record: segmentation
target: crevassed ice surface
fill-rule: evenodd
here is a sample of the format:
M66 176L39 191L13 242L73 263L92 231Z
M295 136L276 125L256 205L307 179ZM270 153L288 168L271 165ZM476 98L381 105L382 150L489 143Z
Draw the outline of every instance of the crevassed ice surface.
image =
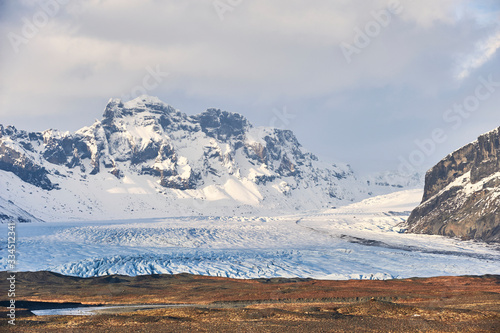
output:
M419 202L423 192L419 190L409 190L368 199L356 204L329 210L277 217L187 217L156 219L81 222L62 222L17 224L18 271L47 270L73 276L87 277L113 274L136 275L164 273L187 273L238 278L305 277L321 279L380 279L453 275L500 274L500 252L496 246L478 242L464 241L437 236L406 234L400 225ZM7 270L7 251L3 247L0 252L0 269ZM6 241L7 224L2 227L1 242Z

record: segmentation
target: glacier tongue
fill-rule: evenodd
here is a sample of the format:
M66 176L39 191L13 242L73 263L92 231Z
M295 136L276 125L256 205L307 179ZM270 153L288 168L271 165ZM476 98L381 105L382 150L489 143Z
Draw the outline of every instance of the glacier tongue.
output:
M464 241L437 236L406 234L400 225L408 216L410 210L418 204L422 194L420 189L371 198L345 207L283 216L238 217L232 216L195 217L101 221L52 222L31 224L17 224L18 271L48 270L70 275L85 277L115 274L135 275L165 273L186 273L237 278L306 277L321 279L379 279L452 275L500 274L500 254L496 247L483 243ZM8 266L8 255L6 247L0 250L0 270L6 270ZM7 224L0 224L1 235L7 235Z

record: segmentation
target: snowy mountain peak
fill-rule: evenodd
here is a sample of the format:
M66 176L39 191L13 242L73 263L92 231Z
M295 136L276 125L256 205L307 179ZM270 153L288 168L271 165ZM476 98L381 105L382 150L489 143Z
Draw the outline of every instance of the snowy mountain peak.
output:
M51 130L40 133L29 133L0 125L0 187L12 189L4 195L21 209L43 219L64 218L107 218L111 214L114 218L133 215L144 216L188 215L193 213L220 214L221 206L226 213L249 213L262 211L287 212L299 209L320 209L400 189L401 185L357 179L349 166L323 163L314 155L304 149L291 131L271 128L254 127L244 116L213 108L191 117L162 102L157 97L142 96L125 103L118 99L111 99L106 106L103 119L74 133Z
M145 112L152 114L159 114L159 115L172 113L176 113L176 110L162 101L156 97L143 95L127 102L123 103L121 99L110 99L107 104L104 111L103 118L108 119L119 117L135 115Z
M125 107L130 109L135 108L141 108L159 106L165 106L166 104L157 97L156 96L142 95L125 103Z

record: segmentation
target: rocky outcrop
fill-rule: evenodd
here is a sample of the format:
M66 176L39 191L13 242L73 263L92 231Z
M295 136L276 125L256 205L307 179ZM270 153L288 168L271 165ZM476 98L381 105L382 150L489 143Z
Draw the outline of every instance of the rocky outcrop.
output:
M471 143L449 155L426 173L423 201L412 213L407 222L409 232L417 233L434 234L493 242L500 242L500 127L479 137L477 141Z
M11 126L5 128L0 124L0 170L10 171L26 182L34 185L46 190L51 190L57 188L57 184L53 184L48 177L49 173L45 168L37 163L36 160L21 151L10 145L10 140L1 140L4 138L13 138L18 140L19 144L29 151L33 151L32 138L34 142L36 142L41 139L39 135L31 133L29 134L23 131L19 131Z
M238 114L220 110L218 109L208 109L208 110L199 115L192 117L198 122L201 129L207 136L223 141L227 141L233 139L243 140L247 129L252 127L246 118Z

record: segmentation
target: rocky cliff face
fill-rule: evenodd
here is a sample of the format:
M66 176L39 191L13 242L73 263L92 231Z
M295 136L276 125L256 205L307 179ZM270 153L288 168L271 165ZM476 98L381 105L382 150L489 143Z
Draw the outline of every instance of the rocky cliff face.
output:
M477 141L469 144L449 155L427 172L425 180L425 187L423 200L420 206L413 211L408 221L409 232L435 234L495 242L500 242L500 127L479 137Z
M255 128L241 115L212 108L195 116L189 116L151 96L142 96L129 102L113 99L106 106L102 119L73 133L48 130L41 133L31 133L0 125L0 185L2 189L0 196L28 212L45 219L77 219L147 217L174 215L250 213L261 207L273 212L293 211L297 209L316 209L364 198L370 195L386 193L402 187L398 182L390 183L377 181L371 182L356 178L349 166L322 163L318 158L304 149L291 131L268 128Z

